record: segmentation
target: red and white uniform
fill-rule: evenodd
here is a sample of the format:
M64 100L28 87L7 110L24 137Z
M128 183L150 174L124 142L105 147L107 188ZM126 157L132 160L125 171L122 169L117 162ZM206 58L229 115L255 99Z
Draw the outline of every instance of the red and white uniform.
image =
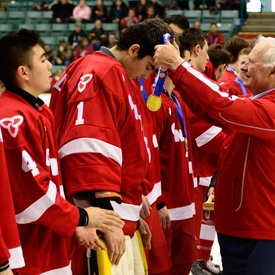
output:
M67 195L72 196L78 192L102 190L116 192L122 197L123 202L120 204L115 201L111 201L112 207L126 222L123 230L126 235L133 236L136 229L142 202L143 189L142 184L148 169L148 164L151 160L151 152L148 146L148 138L145 134L144 129L146 123L139 103L142 99L139 90L128 77L123 66L113 57L109 51L105 50L106 54L100 51L80 59L70 65L52 91L53 95L50 105L53 109L56 120L58 141L60 150L61 165L64 172L64 179Z
M189 133L188 123L186 118L187 114L181 101L182 112L185 126L184 130L179 119L176 108L176 101L162 92L162 108L156 112L152 112L156 122L160 153L162 196L168 210L172 224L169 229L164 230L172 264L171 274L189 274L192 263L196 258L195 238L194 229L194 221L193 217L195 213L195 206L194 202L192 166L189 153L186 149L185 140ZM175 90L172 96L176 96L179 102L181 99Z
M226 82L229 81L235 80L237 76L237 72L234 70L230 70L228 67L227 69L223 75L218 81L221 85Z
M210 254L215 237L214 217L213 212L207 213L204 216L203 207L203 203L212 177L217 170L218 154L224 140L225 136L221 128L208 123L198 116L193 114L197 111L193 110L194 113L190 112L188 116L190 125L192 153L192 158L194 174L194 181L195 191L194 189L196 212L195 218L197 246L199 259L209 260ZM215 71L212 63L208 60L204 74L215 81Z
M148 146L152 155L150 164L149 165L148 171L142 185L143 187L143 195L145 195L151 206L150 216L145 219L149 227L152 234L151 245L151 250L146 251L147 260L148 266L148 270L149 274L167 274L163 272L170 272L171 264L164 234L162 229L162 225L160 219L157 208L157 203L163 202L161 194L161 180L160 169L159 148L156 133L156 128L155 121L152 117L152 112L149 111L145 103L145 99L143 97L141 92L139 95L140 107L143 109L144 115L146 121L144 129L148 137ZM144 88L147 91L145 84L151 91L150 77L145 82ZM134 81L135 85L139 86L138 82ZM161 265L159 264L161 261Z
M79 212L77 208L65 200L62 192L63 188L59 169L58 154L55 133L53 116L49 108L39 98L35 98L28 93L18 88L13 87L1 94L0 107L0 122L2 130L6 158L17 224L26 266L15 271L16 274L71 274L69 248L70 238L74 232L79 220Z
M4 264L5 262L9 261L10 269L19 268L25 265L21 246L19 238L18 231L15 219L14 207L13 205L7 170L6 167L6 162L4 153L2 133L0 127L0 158L1 176L0 193L2 196L0 202L0 210L1 214L0 225L0 265Z
M191 67L187 62L183 62L177 69L172 78L176 86L185 89L181 96L191 98L215 120L231 130L227 135L220 154L219 159L217 182L215 190L215 224L217 232L227 235L243 238L250 238L270 240L275 240L275 222L272 216L274 211L275 193L274 187L275 177L273 170L275 155L275 143L274 139L275 117L275 90L269 90L251 98L238 97L229 95L227 92L222 91L219 85L207 79L200 73ZM203 90L203 97L200 95Z

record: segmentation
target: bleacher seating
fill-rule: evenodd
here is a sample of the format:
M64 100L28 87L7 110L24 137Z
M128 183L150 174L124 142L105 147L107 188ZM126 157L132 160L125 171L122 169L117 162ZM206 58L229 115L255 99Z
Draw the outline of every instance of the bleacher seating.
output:
M68 33L68 24L52 24L51 33L52 36L59 36L68 35L66 36L70 35Z
M223 23L230 23L234 24L235 19L239 18L239 11L237 10L222 10L221 13L220 22Z
M30 10L26 12L26 17L29 22L34 24L41 23L42 23L42 16L43 14L41 13L43 12Z
M7 34L13 30L12 26L11 24L7 24L1 23L0 26L0 35L1 37Z
M184 11L182 10L166 10L165 13L165 17L167 17L171 15L176 14L184 15Z
M6 11L0 11L0 24L3 24L7 22L8 14Z
M218 23L220 19L220 13L213 13L212 11L212 13L208 10L203 10L202 13L201 21L204 23Z
M47 37L47 41L53 42L59 40L54 38L50 39L48 37L59 37L67 38L74 29L75 23L65 24L56 24L50 23L52 18L52 11L33 11L32 9L34 0L18 0L16 1L10 1L5 10L0 11L0 36L3 36L13 30L17 30L20 28L28 28L38 30L41 34L42 38ZM229 38L234 28L239 15L239 11L226 11L222 10L217 14L213 14L206 10L202 11L196 10L172 10L166 9L166 16L173 14L183 14L189 19L191 26L194 21L201 21L203 31L208 32L209 30L209 23L215 22L221 24L219 30L224 33L226 38ZM120 25L111 23L103 23L103 28L108 32L114 32L118 34ZM86 23L82 25L84 30L88 33L94 28L94 23ZM105 0L104 3L109 9L114 1L112 0ZM88 0L87 4L91 7L95 6L97 0ZM74 0L76 5L79 1ZM127 0L124 2L128 4ZM161 3L164 1L158 1Z
M192 24L194 22L197 21L201 21L201 11L197 10L184 10L184 14Z

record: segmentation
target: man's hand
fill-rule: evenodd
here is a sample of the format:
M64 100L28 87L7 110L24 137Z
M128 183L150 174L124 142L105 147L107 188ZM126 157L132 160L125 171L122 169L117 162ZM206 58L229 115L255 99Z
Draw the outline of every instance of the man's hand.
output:
M180 64L184 60L180 57L179 48L174 38L172 45L168 38L166 45L165 44L160 44L155 46L155 53L153 59L157 66L160 66L165 67L171 70L171 71L175 71Z
M80 245L84 245L85 247L90 248L94 250L106 250L106 248L100 241L96 232L96 230L95 228L83 227L77 227L75 231L75 236L78 241L78 242Z
M123 254L126 250L125 237L123 232L122 229L115 227L114 226L114 230L112 232L108 232L104 233L104 237L108 246L107 250L108 252L109 260L110 260L112 264L118 265L121 258Z
M0 275L13 275L13 273L10 268L9 268L5 270L0 272Z
M151 241L152 235L148 225L141 217L140 219L140 223L139 230L141 237L144 249L151 249Z
M145 196L142 196L142 207L140 211L140 217L144 219L145 218L149 216L150 216L151 206L148 200Z
M87 226L88 227L96 228L103 232L110 231L114 231L117 226L119 229L123 228L124 224L124 223L120 218L118 214L111 210L107 210L96 207L89 207L84 209L88 212L89 220L89 222Z
M213 186L209 188L207 195L209 198L210 195L214 195L215 187Z
M159 210L158 211L158 212L161 222L163 229L165 229L170 228L171 224L171 221L169 216L168 211L166 206L165 206Z

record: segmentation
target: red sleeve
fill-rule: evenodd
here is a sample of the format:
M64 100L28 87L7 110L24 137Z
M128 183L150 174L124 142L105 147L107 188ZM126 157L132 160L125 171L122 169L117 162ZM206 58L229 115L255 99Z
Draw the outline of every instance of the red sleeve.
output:
M240 131L247 134L256 136L265 139L274 138L275 118L274 106L275 100L273 91L262 98L253 100L243 97L237 97L222 90L220 86L216 83L211 81L202 74L190 66L188 62L183 62L177 69L173 77L174 83L183 97L188 97L195 101L201 107L208 112L208 114L228 128Z

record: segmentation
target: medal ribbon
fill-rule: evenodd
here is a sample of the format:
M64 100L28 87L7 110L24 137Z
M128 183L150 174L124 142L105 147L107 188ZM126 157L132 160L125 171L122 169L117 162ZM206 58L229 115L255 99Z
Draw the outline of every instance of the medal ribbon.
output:
M168 70L163 71L161 67L159 67L158 70L158 72L154 82L154 89L153 94L156 96L160 96L161 93L163 89L163 87L166 77ZM166 44L168 38L169 39L173 39L174 37L174 35L171 35L167 33L165 34L163 34L163 44Z
M241 86L241 89L244 95L248 94L247 93L246 89L243 84L243 83L239 77L238 77L238 73L236 71L232 66L228 65L228 69L237 76L236 78L236 82Z
M181 105L180 103L173 92L172 92L171 96L172 100L173 101L176 108L176 110L178 117L180 121L181 126L183 130L184 137L187 138L187 134L184 120L184 117ZM168 91L166 90L164 90L166 95L169 97L170 97Z
M139 84L141 92L142 92L142 96L145 102L145 104L148 98L148 96L145 89L144 79L143 78L139 78Z
M238 77L236 78L237 84L238 82L241 87L243 94L246 95L247 93L246 89L243 84L242 80Z

